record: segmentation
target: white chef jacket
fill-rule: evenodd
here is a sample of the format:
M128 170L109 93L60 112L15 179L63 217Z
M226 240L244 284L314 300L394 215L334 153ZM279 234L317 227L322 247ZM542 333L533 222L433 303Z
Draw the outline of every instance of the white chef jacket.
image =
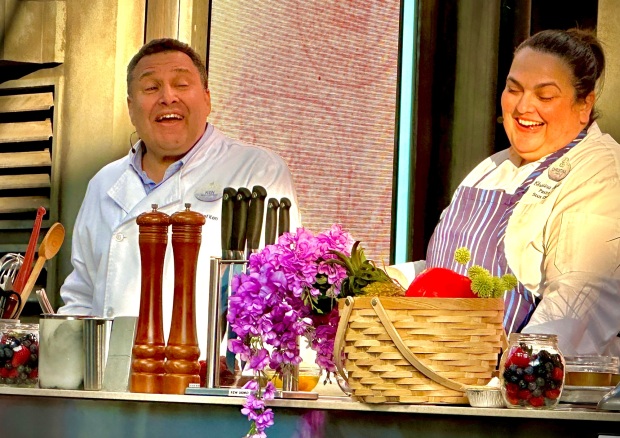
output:
M141 286L141 266L138 240L139 228L135 219L142 213L152 211L151 204L158 204L158 211L171 215L185 209L185 203L191 203L191 210L204 214L207 221L202 229L202 239L196 268L196 326L202 358L206 353L207 315L211 256L221 257L221 195L225 187L252 189L255 184L266 188L268 198L288 197L291 201L290 226L292 231L302 224L292 177L286 164L277 154L260 147L246 145L226 137L217 129L206 131L193 148L197 148L180 170L147 194L141 179L134 169L130 167L131 154L105 166L90 181L74 227L71 260L74 269L60 289L60 293L65 305L57 312L65 314L111 317L120 316L138 316ZM164 264L163 299L164 337L169 335L174 284L174 265L170 234Z
M616 337L620 329L620 146L608 135L602 133L594 122L588 130L587 136L535 180L515 208L508 222L505 239L505 253L510 268L524 286L542 299L523 332L557 334L560 348L565 355L602 354L620 355L620 338ZM510 152L509 148L491 156L478 165L460 185L486 189L504 190L511 195L544 159L519 167L510 160ZM560 170L569 170L563 179L555 182L549 175L561 164ZM409 273L410 280L415 274L411 265L401 268Z

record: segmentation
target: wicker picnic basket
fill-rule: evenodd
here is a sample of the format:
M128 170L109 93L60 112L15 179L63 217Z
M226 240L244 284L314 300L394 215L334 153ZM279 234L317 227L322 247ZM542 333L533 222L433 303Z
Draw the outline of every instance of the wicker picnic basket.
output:
M339 302L340 320L335 340L334 353L336 365L340 374L347 379L354 399L368 403L428 403L467 404L466 387L470 385L485 385L492 378L502 346L504 305L502 298L420 298L398 297L349 297ZM341 363L344 355L346 362Z

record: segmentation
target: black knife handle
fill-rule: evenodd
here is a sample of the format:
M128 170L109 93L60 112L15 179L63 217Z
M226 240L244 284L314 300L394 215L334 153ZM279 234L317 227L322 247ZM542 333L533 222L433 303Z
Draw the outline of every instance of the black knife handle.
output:
M281 203L275 198L269 198L267 205L267 209L265 223L265 245L271 245L275 243L277 230L278 210Z
M234 204L237 193L236 189L230 187L226 187L223 192L222 203L221 226L221 234L222 256L223 259L231 259L230 250L232 249L231 245Z
M243 254L245 250L246 235L247 219L249 202L251 197L251 193L249 189L243 187L238 189L234 204L233 220L231 244L233 251L241 251Z
M261 231L263 225L264 207L267 192L265 188L257 185L253 187L249 208L247 228L247 234L248 254L254 250L258 249L260 241Z
M290 232L290 214L291 202L288 198L284 197L280 200L279 216L278 225L278 236L280 236L286 232Z

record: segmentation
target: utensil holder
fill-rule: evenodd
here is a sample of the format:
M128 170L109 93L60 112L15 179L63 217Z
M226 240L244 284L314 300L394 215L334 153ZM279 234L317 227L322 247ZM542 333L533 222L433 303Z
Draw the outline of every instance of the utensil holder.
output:
M212 257L210 261L209 309L208 310L209 320L207 336L207 350L206 359L207 363L206 388L232 387L238 384L242 369L242 364L234 354L228 351L228 340L236 337L227 320L228 299L232 293L231 284L234 275L245 271L247 264L247 260L223 260L219 258ZM223 360L225 360L226 368L232 375L223 375L220 368L224 366Z

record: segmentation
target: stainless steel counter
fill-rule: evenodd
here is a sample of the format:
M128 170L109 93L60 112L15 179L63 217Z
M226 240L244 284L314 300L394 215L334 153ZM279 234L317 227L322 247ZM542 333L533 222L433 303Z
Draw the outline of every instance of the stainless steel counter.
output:
M609 412L563 404L558 409L546 411L535 411L447 405L419 405L367 404L355 402L346 397L322 396L317 400L275 400L270 403L275 413L275 425L267 431L269 438L290 437L330 438L335 437L486 437L502 436L521 437L579 437L620 436L620 412ZM248 431L248 423L239 411L245 398L184 395L162 395L85 391L73 391L0 387L0 428L2 436L41 437L191 437L195 436L216 437L242 437Z

